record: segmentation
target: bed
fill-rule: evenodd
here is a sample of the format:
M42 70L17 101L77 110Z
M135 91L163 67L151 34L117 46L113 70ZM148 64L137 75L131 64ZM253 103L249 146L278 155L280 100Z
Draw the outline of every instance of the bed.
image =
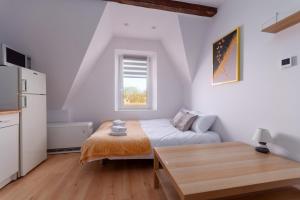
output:
M210 131L203 133L198 133L191 131L187 131L183 132L179 130L174 127L169 119L156 119L154 120L143 120L137 121L142 131L145 135L144 136L148 139L151 150L149 151L141 151L136 155L130 154L130 156L126 156L126 153L118 155L117 153L112 153L112 157L108 154L96 156L86 156L88 151L93 151L93 150L97 144L90 144L89 139L91 140L96 135L97 131L86 141L82 148L82 152L81 161L82 164L93 161L107 158L110 159L153 159L152 150L154 147L175 146L183 145L196 144L203 144L220 143L221 139L217 133ZM116 142L116 146L121 146L120 148L122 149L122 140L127 139L128 136L124 136L120 137L110 136L110 141ZM141 141L145 142L143 137L142 139L138 141L134 141L130 140L134 145L139 145L139 142ZM108 128L109 124L105 126L99 127L100 131ZM103 132L104 136L109 138L108 134ZM103 143L97 145L107 145ZM143 144L142 147L147 146L146 144ZM131 128L127 131L130 132ZM99 139L98 142L102 142ZM110 146L107 148L111 148Z

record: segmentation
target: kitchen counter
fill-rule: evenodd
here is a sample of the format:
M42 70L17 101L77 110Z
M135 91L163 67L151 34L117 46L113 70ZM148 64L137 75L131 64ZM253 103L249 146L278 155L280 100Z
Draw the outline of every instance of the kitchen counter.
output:
M19 109L12 109L10 110L0 110L0 115L2 115L15 114L21 112L21 110Z

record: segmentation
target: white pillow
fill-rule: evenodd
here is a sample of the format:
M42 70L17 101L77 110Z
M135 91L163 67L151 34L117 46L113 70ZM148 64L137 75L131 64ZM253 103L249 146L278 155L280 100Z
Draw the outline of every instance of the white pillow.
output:
M182 108L175 116L171 121L172 124L176 127L180 121L181 119L182 118L183 118L186 113Z
M212 126L216 119L216 116L214 115L209 115L201 114L197 113L198 117L193 123L191 130L197 133L203 133L208 131Z

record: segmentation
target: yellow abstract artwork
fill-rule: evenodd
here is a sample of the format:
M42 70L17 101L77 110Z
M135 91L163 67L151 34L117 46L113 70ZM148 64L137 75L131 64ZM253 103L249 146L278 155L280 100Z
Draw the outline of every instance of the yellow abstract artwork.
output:
M213 44L213 85L217 85L227 83L240 81L240 28L235 29L235 30L224 37L220 39Z

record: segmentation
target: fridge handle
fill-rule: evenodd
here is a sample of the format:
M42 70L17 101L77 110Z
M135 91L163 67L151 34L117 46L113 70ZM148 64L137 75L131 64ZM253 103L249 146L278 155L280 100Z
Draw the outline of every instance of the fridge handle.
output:
M27 91L27 80L26 79L22 79L22 91L25 92Z
M22 108L26 108L27 106L27 97L26 96L22 96Z

